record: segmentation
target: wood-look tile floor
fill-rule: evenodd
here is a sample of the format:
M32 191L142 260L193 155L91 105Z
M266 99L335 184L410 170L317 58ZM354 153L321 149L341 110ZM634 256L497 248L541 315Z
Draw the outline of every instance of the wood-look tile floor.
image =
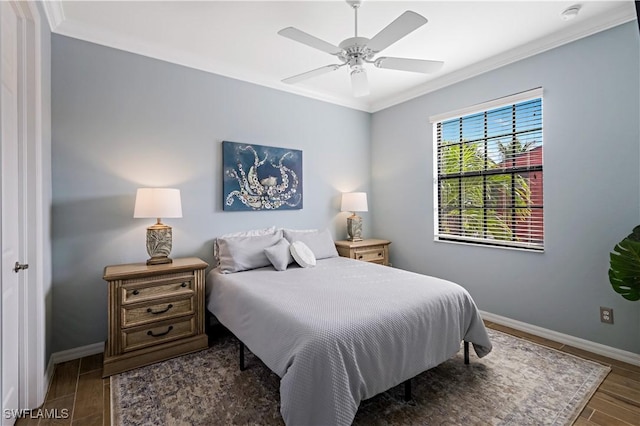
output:
M102 353L56 365L54 376L42 408L49 409L68 409L69 419L19 419L16 425L70 425L74 426L97 425L110 425L110 388L109 379L102 379ZM570 346L497 324L486 322L487 327L519 337L565 352L610 366L611 372L599 387L575 423L576 426L599 425L605 426L614 425L627 425L640 426L640 367L595 354Z

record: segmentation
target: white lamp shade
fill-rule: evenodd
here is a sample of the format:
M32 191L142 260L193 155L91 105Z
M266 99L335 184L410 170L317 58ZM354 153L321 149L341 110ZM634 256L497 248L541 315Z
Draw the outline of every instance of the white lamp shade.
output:
M341 211L362 212L368 211L367 196L365 192L353 192L351 193L343 193L342 196L341 207Z
M137 191L134 212L134 218L181 218L182 214L180 190L168 188L139 188Z

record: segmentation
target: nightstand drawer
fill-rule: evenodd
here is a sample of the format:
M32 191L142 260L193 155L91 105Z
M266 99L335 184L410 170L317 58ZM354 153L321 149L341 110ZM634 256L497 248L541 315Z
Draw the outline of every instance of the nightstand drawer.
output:
M340 256L367 262L390 266L389 257L389 249L390 241L378 239L366 239L359 241L351 241L347 240L339 241L335 241L336 248Z
M154 302L134 306L128 305L123 305L121 310L122 314L122 327L130 327L181 316L189 315L194 313L194 301L193 297L182 299L171 299L162 303Z
M376 247L369 247L365 249L358 249L354 250L354 258L357 260L361 260L369 262L383 263L385 259L385 255L384 246L378 246Z
M121 304L128 304L165 297L171 297L189 294L193 294L194 286L194 276L190 274L168 278L160 279L134 280L125 281L122 286Z
M131 330L122 330L123 351L125 352L159 344L165 342L190 336L195 334L195 318L192 316L185 319L172 322L167 320L160 324L153 324L146 327L138 328Z

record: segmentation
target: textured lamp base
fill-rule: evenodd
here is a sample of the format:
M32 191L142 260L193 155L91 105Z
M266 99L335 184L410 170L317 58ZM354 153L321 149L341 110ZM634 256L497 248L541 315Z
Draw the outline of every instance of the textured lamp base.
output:
M160 256L161 257L154 257L147 259L146 264L149 265L166 264L171 263L174 261L172 259L168 257L164 257Z
M347 218L347 228L348 240L356 242L363 240L362 235L362 218L354 214Z
M172 227L160 223L159 223L147 228L147 237L146 244L147 252L150 257L146 262L149 265L172 263L172 259L168 257L172 248Z

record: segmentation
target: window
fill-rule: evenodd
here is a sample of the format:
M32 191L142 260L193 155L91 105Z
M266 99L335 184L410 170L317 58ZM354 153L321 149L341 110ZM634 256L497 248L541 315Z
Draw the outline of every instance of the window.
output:
M435 193L435 239L442 241L456 241L485 245L515 247L537 250L544 250L543 203L543 143L542 120L542 88L529 91L451 113L430 117L434 126L435 164L434 171Z

